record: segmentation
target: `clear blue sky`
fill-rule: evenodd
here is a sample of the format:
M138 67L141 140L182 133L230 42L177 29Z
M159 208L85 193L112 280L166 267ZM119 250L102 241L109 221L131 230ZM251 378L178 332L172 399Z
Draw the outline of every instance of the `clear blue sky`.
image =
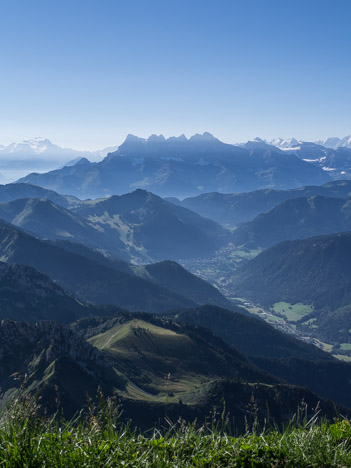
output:
M351 0L138 0L0 0L0 144L43 135L61 145L84 149L92 149L120 143L128 132L144 137L152 133L162 133L166 136L208 131L228 142L236 142L259 136L269 139L278 136L313 140L330 136L351 134Z

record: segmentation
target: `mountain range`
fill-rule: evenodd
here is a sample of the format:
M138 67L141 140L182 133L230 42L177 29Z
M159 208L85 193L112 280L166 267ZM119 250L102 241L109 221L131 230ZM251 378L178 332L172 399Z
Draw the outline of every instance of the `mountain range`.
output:
M67 162L71 159L85 157L89 157L91 160L104 158L108 153L117 149L117 147L107 147L103 149L95 151L81 151L70 148L64 148L52 143L48 138L37 137L32 139L22 141L17 143L13 143L6 146L0 144L0 160L11 158L14 160L21 160L19 161L32 160L38 158L44 162L45 159L58 162Z
M98 163L83 162L44 174L30 174L19 181L37 185L63 193L67 193L82 198L94 198L125 193L137 188L145 189L158 195L182 197L191 196L210 191L229 192L239 192L264 188L292 188L309 184L322 184L330 179L329 175L319 167L307 163L295 155L280 150L272 146L264 147L246 148L223 143L208 133L201 135L195 135L188 139L184 135L166 139L162 136L151 135L147 140L129 135L117 151L111 153L102 161Z
M98 314L98 310L85 305L74 297L68 294L58 285L48 277L27 266L15 264L7 264L0 261L0 301L1 317L16 320L32 321L45 320L54 320L63 323L70 322L88 315Z
M0 178L0 182L11 182L21 177L25 177L30 172L36 171L40 173L78 164L82 164L91 161L100 161L110 153L118 152L118 146L111 146L97 151L82 151L58 146L46 138L39 137L7 145L0 145ZM328 170L334 170L333 177L340 177L342 172L348 175L349 156L345 159L347 153L333 153L326 151L328 161L322 160L326 155L321 153L322 148L335 150L351 148L351 136L341 138L333 137L311 143L301 141L294 138L288 139L276 138L270 141L257 138L253 141L256 145L249 142L236 146L245 146L257 149L257 143L263 143L272 150L276 148L282 151L296 151L307 145L307 152L306 159L315 163L312 153L316 151L311 146L320 147L318 162L321 167ZM138 187L147 189L164 196L165 194L157 191L156 187L149 185L151 181L145 180L143 185L130 186L124 190L126 192ZM163 166L159 172L158 178L172 177L176 180L177 175L165 174L168 170ZM153 135L148 139L143 141L151 141L160 143L167 140L162 136ZM183 135L179 137L170 137L173 143L179 140L186 142L187 138ZM173 193L167 196L179 195L184 196L195 195L195 193L185 193L181 192ZM163 158L172 157L166 148ZM107 194L121 194L114 189ZM174 161L181 159L183 156L176 155ZM91 196L101 196L101 192L97 195L91 192ZM343 163L344 168L333 167L339 166ZM336 164L335 159L341 160ZM232 189L227 191L240 191ZM151 177L145 173L147 178Z
M258 139L240 146L226 145L207 133L191 137L165 138L153 135L146 140L131 136L101 162L90 163L85 157L47 174L27 176L30 181L0 186L0 371L1 403L15 395L22 382L26 393L39 394L44 409L70 417L85 406L87 391L93 399L99 389L107 396L115 395L123 407L124 418L146 429L165 416L203 422L215 406L243 422L250 400L261 406L260 419L282 424L291 417L302 398L313 408L319 402L327 418L334 417L334 403L351 407L351 363L340 361L349 359L351 344L351 225L350 208L351 180L331 180L330 172L342 174L342 163L347 165L349 148L330 149L314 143L280 142L281 149ZM177 260L202 277L219 279L230 299L217 288L182 267ZM291 332L286 334L260 319L269 316ZM142 185L168 196L167 200L138 186ZM245 193L219 193L238 190L265 187ZM79 200L88 194L101 198ZM33 182L50 181L42 188ZM340 406L343 415L350 410ZM195 195L181 200L184 194Z
M124 417L140 427L149 428L166 414L171 418L182 416L192 420L204 421L215 405L223 411L223 399L225 395L226 408L237 421L238 430L244 429L244 416L250 399L260 403L261 418L270 418L280 425L295 413L297 404L304 398L313 407L319 403L325 417L332 418L336 407L325 399L331 396L340 403L349 404L351 365L339 362L320 352L319 360L313 358L306 360L295 358L289 361L261 358L262 366L274 369L275 375L270 374L254 362L259 359L240 352L212 334L208 329L155 317L148 314L132 314L121 311L114 317L92 317L79 320L69 327L51 322L40 322L28 323L5 320L0 321L0 334L2 345L2 352L0 356L0 381L3 391L2 401L11 397L25 379L25 392L37 392L41 397L41 405L50 412L63 411L69 418L85 403L87 394L94 398L99 390L107 396L116 395L123 407ZM322 392L319 397L306 388L300 388L293 384L288 384L279 376L292 370L295 362L300 363L301 371L291 374L287 380L299 380L321 388ZM330 385L325 374L326 369L333 377L338 386ZM349 410L339 405L339 410L347 416ZM303 369L310 370L307 376Z
M327 148L336 149L344 147L347 148L351 148L351 136L349 135L342 138L336 137L331 137L324 139L312 142L317 145L323 146ZM270 141L262 140L258 138L255 140L260 140L264 142L277 147L281 149L284 149L298 146L300 144L304 142L295 138L285 139L279 137Z
M232 241L236 246L244 246L249 249L263 248L267 248L286 240L302 239L319 235L337 233L351 230L351 199L329 198L318 196L305 197L288 200L280 204L268 212L260 214L250 222L242 224L233 232Z
M8 184L0 185L0 202L3 203L9 202L20 199L27 198L40 198L49 200L56 204L65 208L68 208L73 205L81 202L78 198L70 196L65 195L61 195L56 192L49 190L45 189L41 187L29 184L22 184Z
M0 259L7 263L0 263L0 337L1 341L0 366L1 404L14 396L23 383L25 393L40 394L40 403L49 413L60 411L68 418L85 406L87 393L94 399L98 392L117 397L123 408L123 418L147 430L166 414L168 418L182 417L203 422L215 405L236 417L238 430L243 430L248 401L252 398L261 408L260 418L282 425L293 415L297 404L303 399L313 408L318 403L327 419L334 416L334 404L351 406L350 392L351 364L339 361L319 348L276 330L258 318L250 317L244 309L231 304L216 289L170 260L148 265L132 265L80 244L62 240L41 240L4 220L0 223ZM45 202L56 209L70 211L45 199L19 199L2 204L11 214L18 204L23 221L33 207ZM138 196L127 197L120 206L121 212L140 220ZM74 209L90 210L91 201L82 204L72 199ZM332 268L340 268L340 263L322 257L319 252L318 257ZM347 281L340 276L335 279L342 290L348 291ZM244 280L246 271L244 265L237 276ZM343 414L348 415L347 407L337 406ZM32 219L40 218L40 209ZM154 314L143 313L139 309L148 310ZM32 189L21 186L21 192ZM108 210L104 204L101 213ZM261 273L256 265L256 275ZM345 306L347 300L338 305ZM122 306L133 311L122 310ZM324 283L331 282L331 276ZM334 293L340 296L340 289ZM242 297L249 297L246 291Z
M351 196L351 181L345 180L338 180L329 182L320 186L307 186L295 189L287 190L279 190L267 189L250 192L227 194L223 194L216 192L208 193L180 200L174 197L166 199L167 200L196 212L202 216L213 220L223 225L235 226L244 222L250 221L260 214L268 211L285 201L303 197L323 196L324 197L346 198Z
M189 273L180 266L176 266L171 262L151 266L152 273L147 272L147 267L132 269L128 264L117 260L112 261L107 259L102 255L76 244L58 243L47 242L36 238L11 225L1 221L0 226L0 259L10 264L21 264L30 266L53 279L65 289L83 300L93 302L97 304L111 304L133 310L143 310L157 312L168 309L194 305L200 301L200 303L213 302L219 305L230 307L230 303L211 285ZM187 294L196 299L194 302ZM162 270L162 276L157 270ZM182 287L182 283L188 286Z
M235 277L235 286L237 293L270 305L280 301L285 301L291 303L302 302L308 304L313 304L316 308L331 307L337 308L351 303L351 266L348 261L351 253L351 232L314 237L302 240L297 240L282 242L264 251L241 267Z
M323 351L313 345L305 343L275 329L271 326L256 318L247 316L213 306L207 305L199 307L173 312L174 320L209 329L229 345L250 356L251 362L278 378L288 383L306 387L326 398L346 403L346 396L344 392L348 385L345 379L349 371L350 363L343 363L332 358L330 354Z
M272 150L274 147L283 153L291 155L295 155L302 160L311 164L321 169L333 179L349 179L351 176L351 149L347 146L339 146L335 148L328 147L312 142L298 141L294 139L284 140L277 139L269 143L259 138L255 138L254 140L243 143L239 146L252 150Z
M189 308L168 312L165 316L174 318L176 321L210 329L216 335L223 339L223 341L239 350L242 353L273 359L273 358L284 359L294 358L298 357L302 359L322 361L326 361L333 360L332 356L313 345L297 339L272 327L272 326L253 316L244 315L240 306L232 306L232 311L216 306L207 304L193 308Z
M325 171L334 179L347 178L351 178L351 137L349 136L342 139L331 138L321 142L309 142L297 141L294 139L282 141L279 139L270 142L285 152L294 154L303 160L323 169ZM262 147L263 140L258 139L257 144Z
M342 147L344 147L351 148L351 136L349 135L342 138L334 137L330 137L324 140L319 140L314 143L319 144L329 148L336 149Z
M12 143L5 146L0 144L0 171L7 180L12 181L34 170L42 172L52 170L65 165L70 165L74 162L79 162L83 157L93 161L98 161L104 158L108 153L117 149L117 147L111 147L96 151L80 151L69 148L64 148L52 143L49 139L39 137L27 140L16 143Z
M52 192L46 194L44 188L42 193L37 194L50 198L21 198L0 204L0 218L42 238L67 240L100 250L111 257L140 262L170 259L174 260L211 254L229 240L229 231L212 221L204 218L189 210L166 201L148 192L139 189L132 193L105 199L79 201L71 197L63 197ZM19 194L33 194L32 185L24 189L25 184L20 184ZM7 197L13 186L8 190L3 185L0 189L0 200Z

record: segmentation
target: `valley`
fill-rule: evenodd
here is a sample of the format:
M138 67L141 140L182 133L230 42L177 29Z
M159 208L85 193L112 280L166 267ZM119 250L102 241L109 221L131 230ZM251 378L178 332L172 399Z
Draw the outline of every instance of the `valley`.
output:
M231 243L226 246L216 251L213 255L200 257L189 259L179 259L178 262L185 268L206 281L216 286L226 297L231 298L233 294L231 286L231 278L238 267L250 259L255 257L260 251L259 249L253 250L248 250L241 248L237 248Z
M64 414L70 417L83 406L85 388L94 397L100 385L108 395L116 394L125 408L125 418L146 429L153 426L162 414L185 414L191 419L204 420L220 395L227 395L230 411L238 416L241 429L249 392L254 393L257 400L268 398L277 422L282 424L292 413L282 414L279 407L294 407L289 391L298 396L302 386L305 398L322 401L328 415L328 400L350 408L351 354L350 288L349 253L351 247L349 230L349 198L351 187L349 180L326 181L322 178L318 181L325 184L282 189L270 188L231 194L210 193L184 199L160 196L140 188L126 193L81 200L76 191L67 187L69 195L56 192L54 184L41 187L22 181L0 187L0 301L3 335L9 351L13 334L25 334L23 358L11 357L7 365L0 357L0 385L5 389L3 403L20 388L9 376L17 372L27 374L27 395L38 389L49 412L56 410L49 397L56 391ZM206 134L182 141L145 140L129 137L116 155L108 155L102 163L120 170L122 150L149 161L155 168L162 160L160 148L174 158L175 151L183 151L190 164L196 164L196 155L209 159L206 169L220 161L228 170L230 157L242 158L244 153ZM244 146L257 165L261 157L262 143L255 142ZM264 146L267 156L265 163L276 165L276 150ZM79 170L80 175L97 168L83 161ZM72 165L58 171L73 172ZM75 371L77 378L69 377Z
M345 342L336 340L330 337L320 336L318 332L318 323L317 318L313 316L314 307L310 304L292 303L282 301L270 304L261 304L250 297L237 297L233 274L244 264L258 255L260 250L237 249L232 245L220 250L212 257L199 258L188 260L178 260L182 265L194 274L215 285L224 296L233 303L243 308L243 312L248 312L258 317L274 327L303 341L314 344L325 351L332 353L337 358L343 360L351 360L351 351L349 346L351 335L344 338Z
M266 1L216 0L118 0L90 1L4 0L0 2L0 64L0 468L351 468L351 61L351 0Z

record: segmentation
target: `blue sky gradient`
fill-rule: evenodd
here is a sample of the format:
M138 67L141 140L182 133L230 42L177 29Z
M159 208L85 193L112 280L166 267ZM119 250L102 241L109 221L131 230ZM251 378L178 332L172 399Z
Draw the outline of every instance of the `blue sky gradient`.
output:
M94 149L121 143L128 132L147 137L151 133L162 133L166 136L208 131L227 142L238 142L258 136L269 139L278 136L312 140L332 136L343 136L351 133L351 59L351 0L201 0L124 0L59 0L0 0L0 144L43 135L60 145L83 149Z

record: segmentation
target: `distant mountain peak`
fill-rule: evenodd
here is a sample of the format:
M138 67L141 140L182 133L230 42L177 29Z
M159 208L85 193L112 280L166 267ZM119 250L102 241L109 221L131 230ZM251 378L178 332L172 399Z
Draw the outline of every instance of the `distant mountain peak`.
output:
M132 192L131 193L122 195L123 196L127 196L131 195L142 196L151 195L155 196L156 195L152 194L146 190L144 189L138 188Z
M124 143L139 142L145 142L145 139L144 139L132 134L128 134L124 142Z
M187 137L183 134L181 134L181 135L177 137L175 136L170 137L169 136L168 141L188 141Z
M147 142L162 142L166 141L165 137L161 134L160 135L152 134L147 140Z
M79 159L78 159L76 163L73 165L83 165L90 164L90 162L87 158L83 157Z
M315 144L316 145L323 146L327 148L330 148L335 150L341 148L351 148L351 134L342 138L336 137L330 137L326 139L322 140L318 140L313 142L307 142L299 140L295 138L284 139L279 137L275 138L269 142L270 145L275 146L281 149L287 149L295 147L307 143L311 145Z
M17 153L27 151L37 154L43 153L49 149L56 149L60 148L55 145L49 140L45 138L41 137L34 137L36 138L21 141L17 143L13 143L5 147L6 146L0 147L1 151L12 153Z
M214 137L211 133L207 132L205 132L202 134L197 133L190 137L189 141L196 142L215 142L219 141L218 139Z
M52 143L49 139L42 137L34 137L33 139L23 140L23 143L34 143L32 142L39 143L52 144Z
M269 142L270 145L275 146L281 149L291 148L292 147L297 146L300 142L296 139L295 138L285 139L278 137Z
M320 168L312 165L293 153L282 159L282 152L257 139L248 146L244 144L240 147L222 142L206 131L202 134L196 134L188 139L183 135L177 138L173 137L165 139L162 135L152 135L147 139L129 134L124 142L115 152L111 153L102 161L93 165L70 169L70 180L66 181L59 172L42 174L32 174L17 181L52 187L63 193L69 193L84 198L100 198L107 195L126 193L139 187L162 196L175 196L183 198L201 193L217 191L222 192L237 192L254 190L260 188L292 188L297 186L318 184L326 182L332 177ZM286 152L298 151L298 147L293 149ZM248 158L252 149L253 157Z
M158 135L154 134L150 135L147 139L141 138L132 134L128 134L125 140L121 146L127 143L148 143L171 142L189 142L187 141L196 142L216 142L220 141L211 134L210 132L205 132L201 134L197 133L192 136L188 139L184 134L177 136L173 136L166 139L162 134Z
M319 140L314 143L327 147L326 148L336 149L343 148L351 148L351 135L349 135L342 138L335 137L331 137L324 140Z

